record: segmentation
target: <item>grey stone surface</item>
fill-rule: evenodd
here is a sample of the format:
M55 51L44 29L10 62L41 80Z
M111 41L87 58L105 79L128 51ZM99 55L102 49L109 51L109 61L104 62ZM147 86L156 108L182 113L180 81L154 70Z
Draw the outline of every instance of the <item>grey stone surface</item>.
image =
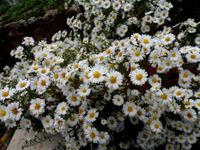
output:
M60 146L60 142L63 142L63 138L59 135L50 135L42 133L41 132L36 134L36 135L31 132L32 133L25 131L27 130L19 129L18 131L17 129L7 149L8 150L53 150L58 148L56 148L59 144ZM59 148L60 150L63 148Z

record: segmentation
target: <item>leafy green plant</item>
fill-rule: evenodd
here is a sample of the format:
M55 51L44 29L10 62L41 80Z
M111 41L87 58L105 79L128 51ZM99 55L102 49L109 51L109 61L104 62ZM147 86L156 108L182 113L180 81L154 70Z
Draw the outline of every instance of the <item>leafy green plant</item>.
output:
M11 6L7 4L8 5L1 5L0 8L0 14L6 14L7 16L4 20L6 21L4 22L16 21L22 19L27 19L33 16L39 16L44 14L46 10L50 9L54 9L56 8L61 11L64 9L64 1L62 0L21 0L15 5Z
M0 15L4 15L2 14L7 13L5 12L9 9L10 5L9 4L4 2L0 2Z

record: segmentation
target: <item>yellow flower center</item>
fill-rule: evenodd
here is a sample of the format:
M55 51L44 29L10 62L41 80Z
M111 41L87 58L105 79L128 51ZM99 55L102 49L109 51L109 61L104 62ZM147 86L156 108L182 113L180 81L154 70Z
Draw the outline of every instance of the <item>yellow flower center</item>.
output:
M89 115L89 118L94 118L95 117L95 113L93 112L92 111Z
M122 52L118 52L118 56L120 57L124 54Z
M61 75L62 78L65 78L66 74L65 72L62 72Z
M113 76L110 77L110 82L113 84L117 82L117 77Z
M194 116L189 112L187 115L188 118L192 118Z
M44 73L48 72L44 69L42 69L41 72L42 74L46 74Z
M39 67L35 66L34 65L33 70L37 71L35 70L38 70L38 68Z
M5 110L1 109L0 110L0 115L1 117L5 117L7 113Z
M159 81L155 78L153 78L152 81L153 83L157 83Z
M59 120L58 123L58 125L62 125L63 123L63 121Z
M182 93L181 91L177 91L176 94L177 95L179 96L183 94Z
M46 80L41 80L41 84L42 86L46 86Z
M50 120L46 120L46 124L49 124L50 122Z
M154 126L156 129L160 128L160 125L159 124L155 124Z
M86 87L85 89L84 87L82 90L83 93L86 93L87 91Z
M75 121L76 117L75 119L75 116L71 116L70 119L71 121Z
M170 37L166 37L165 40L167 42L169 42L171 40Z
M17 115L18 113L18 109L16 108L14 108L11 110L14 115Z
M141 54L141 52L140 51L136 51L135 54L135 56L139 57Z
M91 132L90 134L90 138L93 139L97 136L96 135L95 132Z
M45 53L44 52L43 57L47 57L48 55L49 54Z
M150 125L151 121L152 120L147 120L146 123L148 125Z
M134 38L137 39L140 37L138 35L134 35Z
M105 60L104 59L104 56L100 56L99 59L101 61Z
M171 56L174 57L176 57L177 56L176 52L173 52Z
M75 96L71 96L71 100L74 102L78 101L77 100L77 97Z
M144 44L149 44L149 40L146 38L143 39Z
M184 78L188 78L189 77L189 73L187 72L186 71L183 75Z
M100 78L101 77L101 73L99 71L95 71L93 74L93 77L96 78Z
M198 92L197 97L200 97L200 93L199 94Z
M155 114L153 117L153 120L157 120L158 118L157 114L156 116Z
M24 88L26 86L26 82L22 82L21 84L20 82L20 88Z
M200 102L199 103L198 101L197 106L200 107Z
M79 64L74 64L74 69L77 69L79 66Z
M137 68L135 66L131 66L131 71L135 70Z
M186 106L190 105L190 101L186 101L185 104Z
M9 91L5 90L7 91L3 91L2 94L3 97L8 97L9 95Z
M164 63L167 65L165 66L170 66L172 64L169 62Z
M39 110L41 107L42 106L38 103L36 103L34 107L36 109L34 110Z
M57 79L58 79L59 75L58 77L58 74L54 74L54 78Z
M156 69L158 69L158 71L162 71L163 69L164 68L160 66Z
M141 116L142 115L142 111L138 110L137 113L138 116Z
M143 49L144 52L147 52L148 49L145 47Z
M162 100L166 100L167 98L167 94L163 94L160 96Z
M143 79L143 75L140 73L139 72L136 76L137 81L138 80L142 80Z
M63 111L67 110L66 109L64 105L61 109Z
M129 106L128 105L128 109L127 107L128 112L132 112L133 111L133 107Z
M196 55L193 54L189 57L192 59L196 59Z
M106 54L110 54L111 52L110 48L109 50L108 48L106 51Z

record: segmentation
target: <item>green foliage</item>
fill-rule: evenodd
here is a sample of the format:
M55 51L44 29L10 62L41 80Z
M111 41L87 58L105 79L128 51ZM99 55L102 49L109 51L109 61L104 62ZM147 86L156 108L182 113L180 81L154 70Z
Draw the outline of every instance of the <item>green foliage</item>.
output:
M5 14L8 9L9 9L10 5L8 3L2 2L0 0L0 15Z
M7 22L20 20L21 19L27 19L33 16L35 16L36 17L44 14L46 10L50 9L54 9L56 8L60 10L63 10L64 8L64 0L20 0L18 1L20 2L15 5L11 6L5 5L1 5L0 8L0 12L7 14L7 16L4 20L8 21Z

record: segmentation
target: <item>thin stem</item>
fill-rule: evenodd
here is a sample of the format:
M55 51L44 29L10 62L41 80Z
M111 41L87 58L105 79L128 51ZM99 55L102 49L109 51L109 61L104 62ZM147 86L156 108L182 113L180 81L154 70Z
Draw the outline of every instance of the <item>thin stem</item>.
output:
M93 150L93 145L94 144L90 143L90 150Z

